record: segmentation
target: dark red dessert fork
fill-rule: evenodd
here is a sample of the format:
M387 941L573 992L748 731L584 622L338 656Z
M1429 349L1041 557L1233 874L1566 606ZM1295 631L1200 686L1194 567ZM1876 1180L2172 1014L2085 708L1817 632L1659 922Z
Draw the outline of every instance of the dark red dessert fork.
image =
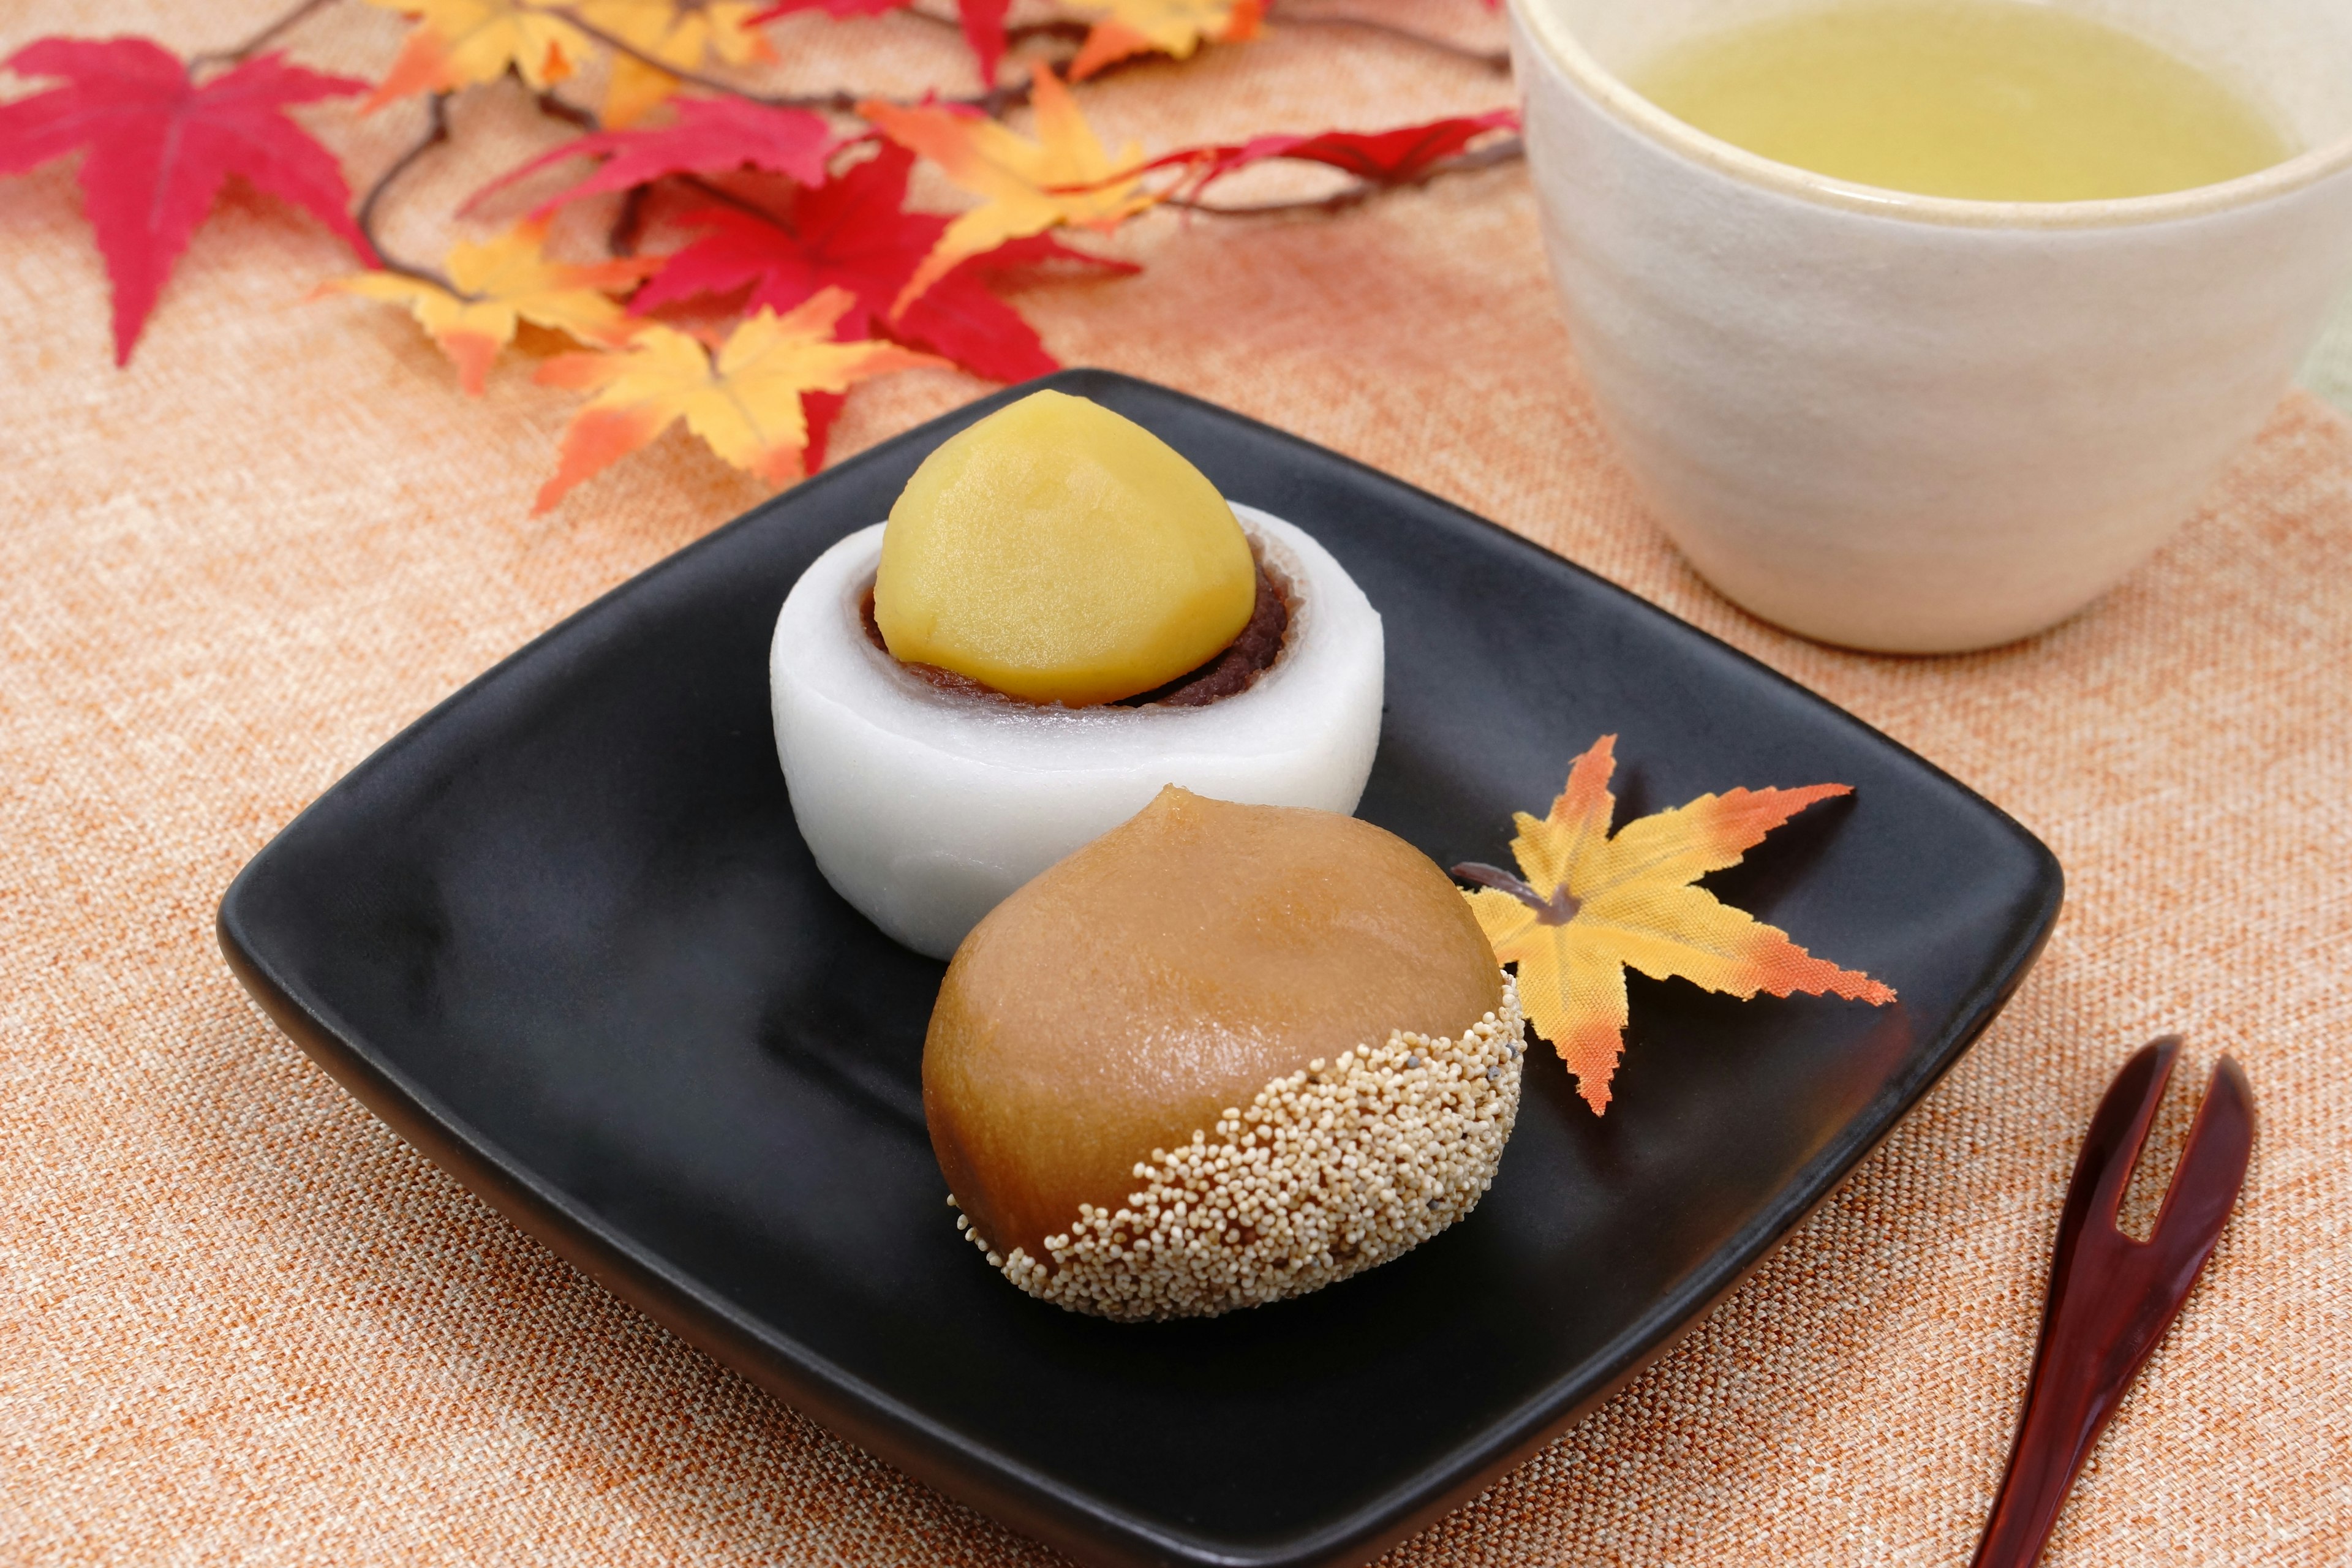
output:
M2139 1370L2175 1318L2216 1244L2236 1201L2251 1152L2255 1116L2243 1069L2225 1056L2216 1067L2148 1241L2134 1241L2115 1224L2122 1198L2178 1052L2179 1038L2167 1036L2135 1052L2108 1088L2085 1135L2060 1221L2040 1342L2011 1460L1974 1560L1975 1568L2028 1568L2036 1561L2084 1460Z

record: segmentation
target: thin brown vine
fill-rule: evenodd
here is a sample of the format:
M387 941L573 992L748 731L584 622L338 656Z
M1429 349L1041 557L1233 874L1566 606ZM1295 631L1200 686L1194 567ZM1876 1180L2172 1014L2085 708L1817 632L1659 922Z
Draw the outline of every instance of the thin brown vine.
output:
M867 100L902 101L877 94L844 89L808 94L765 94L718 78L662 60L583 17L569 6L547 6L544 14L560 18L591 39L646 68L711 92L771 108L805 110L845 115L855 114L858 104ZM944 99L946 102L979 109L992 119L1028 101L1030 88L1026 83L998 86L980 93Z
M1161 205L1205 216L1230 217L1257 217L1306 213L1331 214L1349 210L1387 192L1423 185L1444 175L1489 168L1524 158L1523 139L1513 136L1437 163L1410 179L1387 182L1361 181L1325 197L1249 204L1210 203L1173 195L1163 199Z
M355 225L366 238L383 270L426 282L463 300L475 298L460 289L444 273L431 267L403 261L385 248L375 227L376 209L390 187L430 150L450 140L446 106L448 92L436 92L429 97L427 127L423 134L382 172L362 195L352 216Z
M186 67L192 76L200 69L240 64L259 53L278 37L312 14L331 4L334 0L299 0L298 4L236 46L226 50L199 52L189 57Z
M1091 30L1091 24L1074 19L1055 18L1023 23L1008 24L1003 30L1007 46L1016 47L1035 38L1050 38L1058 41L1081 42ZM894 13L961 33L962 24L959 17L942 15L909 4Z

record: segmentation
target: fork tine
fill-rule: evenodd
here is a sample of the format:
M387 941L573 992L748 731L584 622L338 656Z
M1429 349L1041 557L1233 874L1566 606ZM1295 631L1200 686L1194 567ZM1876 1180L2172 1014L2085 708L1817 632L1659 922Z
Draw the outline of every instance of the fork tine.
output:
M2250 1159L2255 1127L2251 1089L2241 1066L2225 1055L2215 1067L2147 1243L2165 1274L2194 1274L2212 1249L2235 1205Z
M2061 1242L2085 1224L2095 1222L2113 1229L2126 1189L2167 1084L2181 1042L2178 1035L2156 1038L2133 1055L2117 1073L2105 1092L2084 1135L2061 1222Z

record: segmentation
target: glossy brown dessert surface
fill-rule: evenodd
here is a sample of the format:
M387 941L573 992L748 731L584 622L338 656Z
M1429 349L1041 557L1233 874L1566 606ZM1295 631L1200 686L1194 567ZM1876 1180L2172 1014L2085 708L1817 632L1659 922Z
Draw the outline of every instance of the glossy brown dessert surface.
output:
M1385 830L1340 814L1215 802L1171 786L1135 818L1061 861L1001 904L968 937L949 968L931 1019L923 1064L925 1109L936 1152L961 1208L993 1247L1044 1257L1043 1238L1069 1228L1082 1203L1119 1205L1135 1186L1134 1165L1214 1124L1224 1109L1246 1105L1271 1079L1402 1032L1457 1037L1502 1004L1501 978L1487 942L1454 883L1425 857Z

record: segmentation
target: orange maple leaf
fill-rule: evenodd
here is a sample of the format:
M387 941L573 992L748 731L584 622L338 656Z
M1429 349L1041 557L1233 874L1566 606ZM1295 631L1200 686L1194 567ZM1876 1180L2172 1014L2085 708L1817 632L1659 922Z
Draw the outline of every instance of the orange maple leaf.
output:
M760 6L745 0L375 0L371 3L417 19L393 67L362 106L366 111L418 92L452 90L491 81L511 69L536 91L567 79L604 42L618 39L635 54L614 48L601 117L609 128L628 126L675 91L679 79L661 66L691 70L711 57L733 64L776 58L764 37L750 26Z
M500 350L512 341L520 321L564 332L584 342L619 343L637 327L604 290L626 288L662 268L663 258L620 258L585 265L551 260L541 252L548 223L526 220L488 243L461 242L452 247L444 262L456 292L429 280L378 270L331 281L320 289L405 305L459 370L461 386L467 395L481 396L488 370Z
M1783 934L1691 884L1702 874L1737 865L1769 832L1816 801L1850 793L1848 785L1827 784L1792 789L1734 790L1637 819L1611 837L1614 735L1605 735L1573 763L1564 789L1542 820L1520 812L1512 849L1525 879L1477 864L1455 868L1455 874L1486 886L1465 894L1500 963L1516 963L1519 999L1537 1033L1552 1043L1577 1079L1579 1092L1596 1113L1604 1113L1629 1013L1624 968L1660 979L1675 976L1740 997L1826 993L1882 1005L1896 998L1892 987L1811 955Z
M961 262L1014 240L1069 224L1107 232L1161 198L1136 179L1112 176L1140 163L1140 148L1130 142L1115 162L1107 155L1067 89L1050 69L1040 66L1034 72L1032 100L1038 140L1034 142L983 116L937 105L901 107L875 100L859 104L858 112L892 140L938 164L952 182L984 197L984 204L956 217L905 284L891 309L893 319Z
M558 469L535 499L534 514L547 511L575 484L647 444L680 417L726 461L781 485L801 478L809 431L802 396L810 393L842 393L857 381L891 371L947 364L943 360L881 342L835 342L832 329L856 301L846 289L828 286L784 315L764 307L733 331L713 356L697 338L666 326L647 325L614 352L560 354L541 366L536 377L542 384L596 393L567 428Z
M1081 81L1107 66L1139 54L1157 51L1181 60L1191 57L1203 41L1239 42L1256 36L1262 15L1260 0L1070 0L1078 10L1108 13L1092 27L1069 68L1070 79Z
M567 78L592 48L586 37L560 16L522 0L371 0L371 4L406 14L417 20L390 70L361 107L367 113L396 100L425 91L448 91L493 80L511 68L533 90L543 90Z
M711 58L735 65L777 58L772 46L751 24L762 7L747 0L577 0L573 9L580 22L625 41L647 60L615 50L600 117L605 127L626 128L676 90L680 79L646 60L691 71Z

